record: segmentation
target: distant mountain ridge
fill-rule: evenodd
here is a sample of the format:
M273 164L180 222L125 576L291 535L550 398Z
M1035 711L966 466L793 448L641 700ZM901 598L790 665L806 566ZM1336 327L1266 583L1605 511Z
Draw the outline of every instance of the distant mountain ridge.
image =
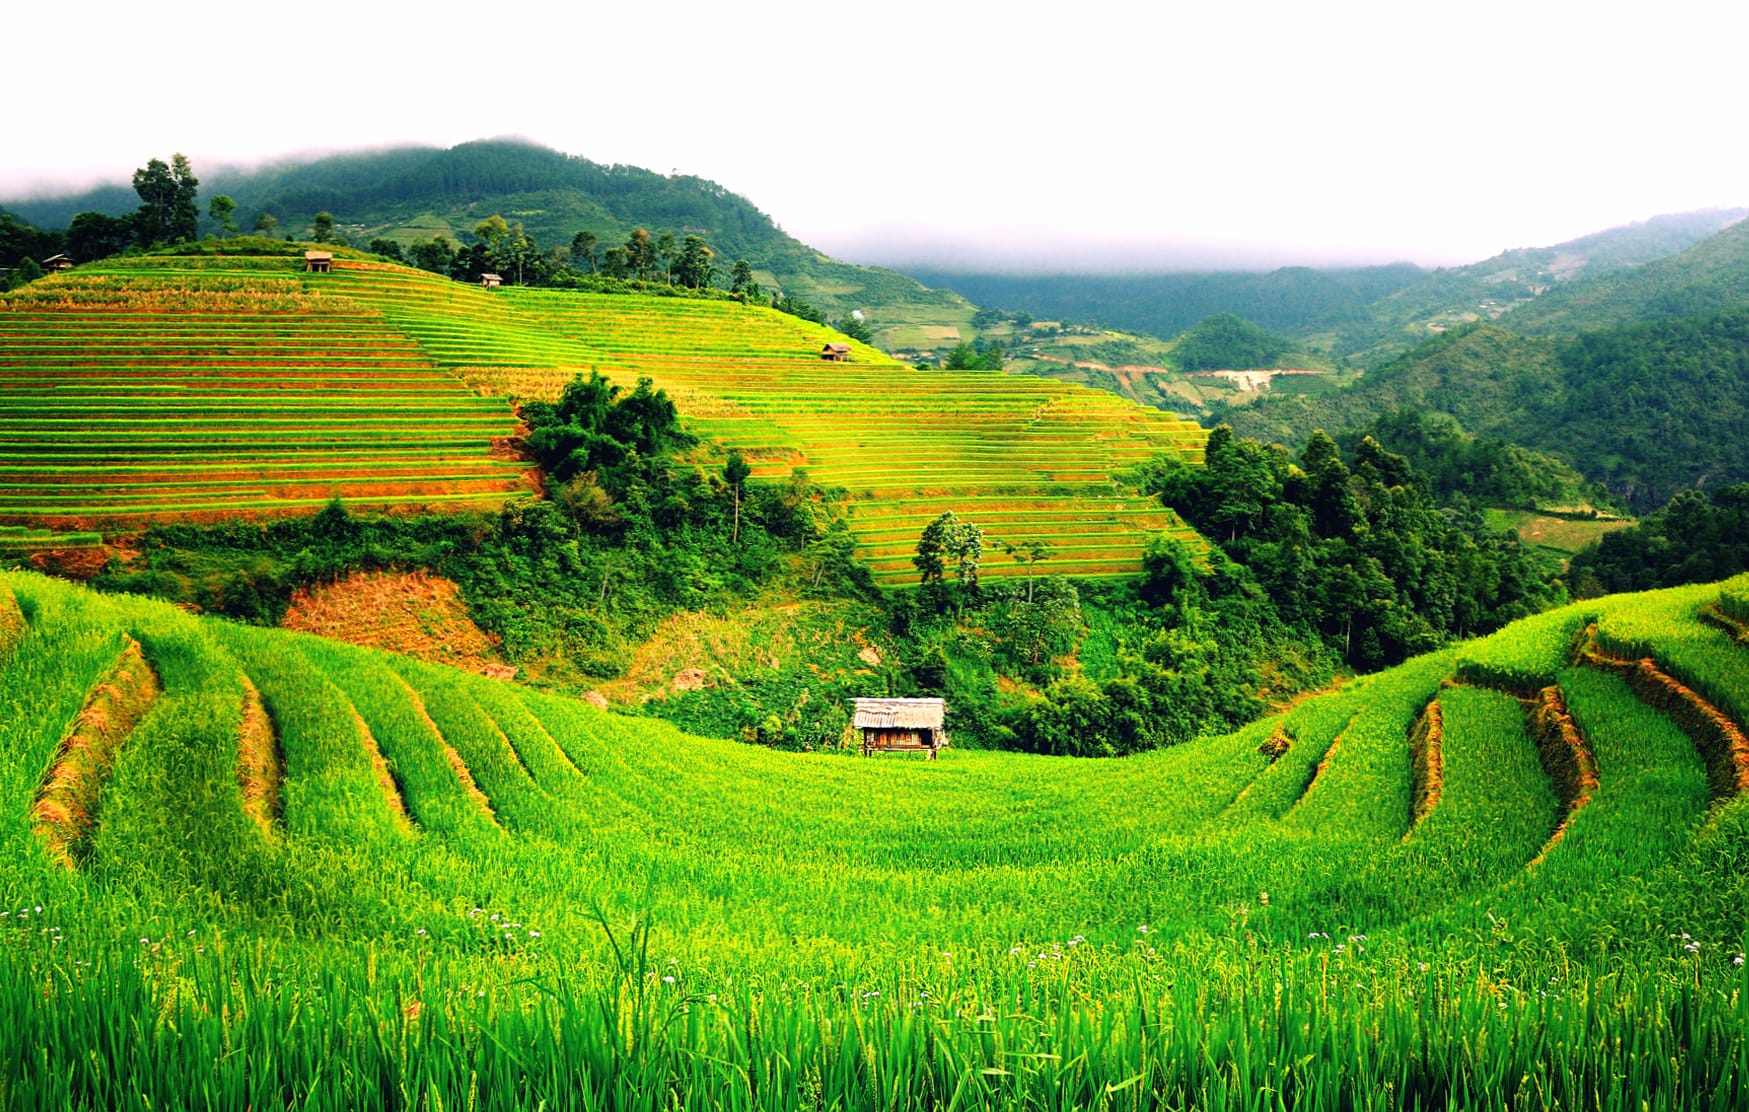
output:
M222 192L238 202L238 224L247 229L263 211L278 219L280 232L302 235L316 213L327 211L358 247L378 236L406 241L443 234L453 242L469 242L474 225L494 214L524 225L543 250L568 245L579 230L596 233L603 249L623 241L633 229L705 236L724 272L737 258L747 258L762 281L835 313L897 304L964 308L962 300L897 273L833 260L791 237L747 199L708 179L685 175L669 176L632 166L606 165L521 141L499 139L466 143L447 149L417 147L334 155L247 171L217 171L201 176L201 203ZM81 210L122 216L140 203L131 188L108 186L73 196L5 202L21 218L40 227L63 227Z
M1749 224L1741 223L1749 209L1733 208L1658 216L1547 247L1513 249L1471 265L1426 271L1409 264L1323 270L1292 266L1265 273L1199 272L1147 275L1003 275L959 273L927 268L911 271L928 284L952 289L979 304L1029 312L1038 317L1100 323L1169 338L1222 311L1366 366L1377 366L1449 328L1510 315L1515 323L1548 320L1553 331L1561 312L1589 328L1637 319L1631 306L1655 301L1656 293L1630 277L1641 268L1665 259L1674 275L1695 260L1711 260L1716 298L1680 301L1681 311L1644 314L1666 316L1725 308L1738 287L1749 301ZM1733 245L1728 249L1702 247L1717 235ZM1583 306L1602 303L1587 315ZM1546 298L1550 309L1538 315Z

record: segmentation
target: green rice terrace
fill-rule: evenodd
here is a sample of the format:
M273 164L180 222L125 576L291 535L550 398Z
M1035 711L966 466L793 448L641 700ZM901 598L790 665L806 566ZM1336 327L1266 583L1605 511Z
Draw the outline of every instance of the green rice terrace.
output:
M304 275L290 258L149 257L89 265L0 299L0 521L85 528L164 515L271 511L319 505L335 494L362 505L479 505L527 495L526 469L489 451L514 425L504 398L554 397L573 375L595 369L628 387L644 376L674 397L691 431L743 452L757 477L782 478L799 466L820 484L849 491L860 556L883 583L905 582L921 527L948 508L978 523L993 542L1050 541L1050 570L1075 576L1135 573L1146 537L1165 529L1200 547L1196 534L1155 501L1138 497L1113 475L1165 449L1200 456L1204 434L1197 425L1092 389L1002 373L917 371L857 343L847 363L822 362L820 348L839 334L780 313L724 302L509 289L490 292L387 264L340 260L332 274ZM989 575L1022 574L1020 567L991 566Z
M783 752L698 737L494 680L284 631L235 626L18 572L0 583L0 1108L228 1108L1742 1109L1749 1100L1749 978L1743 954L1749 893L1749 579L1578 603L1353 683L1236 732L1118 761L947 750L938 761Z

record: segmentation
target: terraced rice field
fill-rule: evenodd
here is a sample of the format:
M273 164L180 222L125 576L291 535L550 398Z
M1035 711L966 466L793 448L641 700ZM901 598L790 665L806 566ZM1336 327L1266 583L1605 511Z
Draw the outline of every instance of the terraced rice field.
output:
M1114 473L1169 448L1199 457L1204 433L1196 425L1091 389L1021 376L916 371L858 343L849 363L824 363L817 353L836 333L776 312L727 303L521 290L486 291L404 268L341 260L330 275L303 275L294 259L197 257L116 260L43 281L0 303L0 521L94 526L179 513L212 515L317 506L336 494L363 505L482 505L523 494L520 468L486 457L486 444L513 431L502 397L553 397L573 375L594 368L629 387L645 376L674 396L693 431L744 452L759 478L782 478L800 466L821 484L850 491L861 554L885 583L910 582L916 537L927 522L949 508L983 526L988 542L1050 541L1049 571L1078 575L1133 574L1148 536L1163 529L1200 548L1201 540L1170 511L1114 482ZM988 575L1023 574L1003 561L989 561ZM457 376L488 396L468 396Z
M18 574L0 577L0 1018L0 1107L961 1108L1727 1109L1749 1098L1749 875L1748 647L1706 615L1740 613L1749 580L1582 603L1369 678L1233 734L1120 760L1073 760L951 750L938 762L785 753L697 737L481 677L301 635L197 619L166 606Z
M0 298L0 521L68 528L107 529L161 517L204 518L310 509L338 496L361 507L489 507L531 494L525 463L492 457L493 440L513 434L515 419L504 400L479 397L427 358L418 344L369 306L303 290L298 279L246 270L234 275L158 267L136 271L87 268Z

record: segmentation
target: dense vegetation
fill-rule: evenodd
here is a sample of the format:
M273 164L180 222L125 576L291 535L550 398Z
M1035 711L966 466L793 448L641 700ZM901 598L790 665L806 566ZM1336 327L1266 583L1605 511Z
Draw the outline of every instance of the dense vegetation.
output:
M1662 508L1644 518L1637 526L1605 535L1594 546L1575 555L1570 576L1576 592L1587 597L1608 593L1641 590L1721 579L1749 569L1749 484L1734 484L1712 491L1684 490Z
M1259 582L1285 623L1315 630L1354 667L1370 670L1433 650L1448 639L1486 632L1559 601L1564 593L1513 535L1490 531L1475 512L1441 510L1427 477L1368 437L1359 441L1346 461L1332 439L1316 431L1296 458L1281 448L1236 436L1225 425L1211 432L1202 469L1167 460L1147 468L1144 482Z
M956 308L964 303L891 271L855 266L828 259L790 237L748 200L708 180L686 175L665 175L631 166L609 166L521 142L494 140L466 143L446 150L404 149L342 155L240 173L209 173L208 188L234 200L237 223L247 229L277 231L303 239L331 239L361 247L376 241L398 244L416 266L436 260L436 253L421 261L410 252L444 242L454 252L469 252L483 240L474 230L499 214L515 214L519 230L541 249L523 252L525 268L536 259L559 261L553 249L585 256L588 243L600 247L598 262L640 229L648 229L652 241L667 233L679 244L690 233L710 243L726 259L748 259L767 294L790 293L837 314L904 304ZM12 203L15 212L41 227L66 227L84 212L105 220L129 215L136 201L126 190L104 188L79 196ZM216 218L206 227L222 231Z
M1275 397L1225 416L1243 434L1295 443L1315 428L1359 429L1404 406L1450 415L1477 436L1510 441L1560 459L1637 512L1657 507L1685 487L1749 480L1749 463L1741 430L1749 401L1749 377L1744 363L1749 337L1749 306L1718 314L1610 329L1563 340L1520 337L1496 325L1482 324L1456 329L1367 376L1353 388L1314 396Z
M793 755L710 741L483 679L306 637L200 621L176 610L14 574L0 595L0 1104L10 1108L163 1107L535 1108L1258 1107L1585 1109L1739 1107L1745 1096L1745 804L1731 749L1704 743L1696 719L1609 655L1630 647L1742 720L1744 650L1697 619L1702 607L1745 597L1743 582L1584 604L1370 678L1243 731L1121 761L1085 762L951 751L935 763ZM1546 686L1561 711L1551 720L1491 686L1497 676ZM1599 653L1574 662L1573 634L1595 621Z
M1515 330L1531 334L1572 333L1674 318L1703 316L1749 303L1749 222L1742 221L1742 210L1723 214L1739 221L1684 249L1633 267L1608 271L1560 284L1531 303L1515 308L1502 322Z
M1222 313L1206 318L1180 336L1174 350L1179 369L1185 372L1224 369L1266 369L1290 365L1303 352L1294 341L1270 333L1230 313Z

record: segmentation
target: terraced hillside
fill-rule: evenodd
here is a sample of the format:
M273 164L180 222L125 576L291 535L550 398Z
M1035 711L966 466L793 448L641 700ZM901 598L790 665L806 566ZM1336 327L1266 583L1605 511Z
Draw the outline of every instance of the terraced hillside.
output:
M1122 760L1081 761L950 750L939 762L783 753L701 738L486 679L290 633L233 626L20 573L0 583L0 1107L347 1106L352 1107L1729 1108L1748 1098L1749 758L1749 580L1583 603L1369 678L1234 734Z
M418 344L369 306L305 290L299 280L280 273L91 270L60 276L0 298L0 521L64 527L103 528L169 515L207 517L317 507L336 495L366 507L492 506L531 494L525 463L492 457L492 442L514 432L515 419L504 401L477 397L425 356Z
M510 289L488 292L403 268L344 260L330 275L301 275L291 259L151 258L82 269L72 281L158 289L269 291L327 311L307 319L310 334L285 346L289 355L326 327L362 328L364 319L402 338L404 357L458 374L492 396L553 397L574 374L594 368L629 387L645 376L674 396L693 431L745 452L757 477L776 478L803 466L815 480L853 493L852 525L878 578L897 583L913 576L910 558L923 525L948 508L982 525L990 542L1051 541L1049 571L1085 575L1134 573L1148 536L1169 529L1193 545L1201 542L1175 515L1116 482L1113 473L1171 447L1198 456L1204 434L1195 424L1088 389L1020 376L915 371L861 344L847 363L822 362L819 349L838 334L786 315L731 303ZM992 560L988 574L1020 574L1021 568ZM47 300L68 278L31 287ZM408 420L426 426L426 408Z

